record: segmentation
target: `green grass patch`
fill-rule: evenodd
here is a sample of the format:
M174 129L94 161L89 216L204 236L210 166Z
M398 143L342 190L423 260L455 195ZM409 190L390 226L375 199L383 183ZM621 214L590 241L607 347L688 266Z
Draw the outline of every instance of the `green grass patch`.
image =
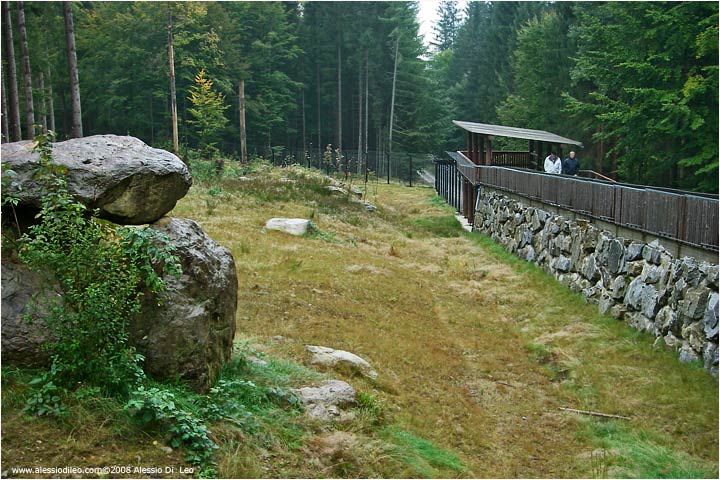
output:
M442 473L447 471L462 472L467 470L456 453L439 448L427 440L421 438L407 431L394 426L382 428L380 435L387 441L397 446L398 449L396 453L420 478L435 478L440 477Z
M417 232L429 236L434 236L446 238L459 237L464 231L460 224L454 216L446 215L436 215L414 218L408 220L409 225Z
M672 450L659 444L652 436L644 432L635 430L613 421L586 420L585 429L580 431L579 436L590 441L603 451L594 455L592 459L594 473L598 476L618 478L718 478L718 465L695 459L686 454Z

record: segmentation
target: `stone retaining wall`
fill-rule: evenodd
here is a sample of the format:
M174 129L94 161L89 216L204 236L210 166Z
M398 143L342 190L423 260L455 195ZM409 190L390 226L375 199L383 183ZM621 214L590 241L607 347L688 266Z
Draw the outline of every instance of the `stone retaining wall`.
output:
M516 255L541 267L573 290L581 293L588 302L597 304L600 311L625 321L638 330L649 332L657 338L656 344L663 344L678 351L680 360L686 362L699 360L714 376L718 376L718 265L689 257L675 258L657 241L646 243L615 236L586 219L568 219L510 198L497 191L482 186L475 219L475 229L489 236Z

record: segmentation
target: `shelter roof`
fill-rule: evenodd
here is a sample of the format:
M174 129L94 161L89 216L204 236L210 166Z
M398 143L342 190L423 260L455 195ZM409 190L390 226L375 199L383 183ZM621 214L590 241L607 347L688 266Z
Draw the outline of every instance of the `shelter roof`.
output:
M505 126L477 123L453 120L453 123L461 128L470 132L488 135L516 138L540 141L559 144L566 144L582 146L581 142L564 137L545 131L520 128Z

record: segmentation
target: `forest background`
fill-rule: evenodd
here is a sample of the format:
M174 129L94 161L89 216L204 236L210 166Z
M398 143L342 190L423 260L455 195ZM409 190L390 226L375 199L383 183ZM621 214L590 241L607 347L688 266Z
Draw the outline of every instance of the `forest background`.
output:
M440 2L433 45L426 48L419 33L417 2L82 2L3 2L3 141L33 137L28 124L39 123L58 132L60 140L79 135L73 128L72 59L75 55L82 102L82 135L113 133L137 137L154 146L173 150L169 47L172 43L180 155L240 158L240 82L244 87L248 154L304 163L321 160L328 150L359 162L371 152L417 152L433 154L464 148L463 133L452 124L452 119L546 130L584 142L579 153L583 166L628 182L713 192L718 192L718 2L468 2L462 12L454 2ZM68 16L76 50L68 48ZM506 149L527 148L509 141L498 146Z

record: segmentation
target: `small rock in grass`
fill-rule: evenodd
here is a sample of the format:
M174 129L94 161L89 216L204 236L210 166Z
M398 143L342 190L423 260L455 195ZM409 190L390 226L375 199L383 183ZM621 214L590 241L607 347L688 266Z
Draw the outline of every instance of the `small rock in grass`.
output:
M266 222L265 228L269 230L276 230L298 236L306 234L310 226L310 220L294 218L272 218Z
M310 363L330 367L345 366L371 379L376 379L378 374L366 360L352 353L341 350L336 350L326 347L309 345L305 348L314 355Z

